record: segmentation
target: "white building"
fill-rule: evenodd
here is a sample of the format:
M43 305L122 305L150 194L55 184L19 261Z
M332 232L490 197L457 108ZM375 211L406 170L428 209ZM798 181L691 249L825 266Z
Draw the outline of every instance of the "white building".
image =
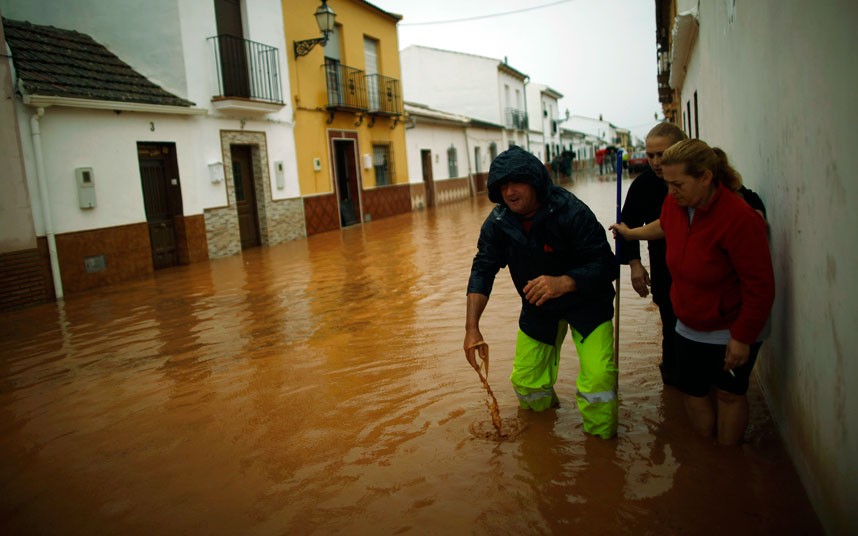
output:
M470 119L464 116L437 111L418 104L405 102L404 106L407 116L406 127L406 151L408 163L408 173L411 185L412 208L432 207L445 202L469 197L471 193L469 177L469 155L467 139L467 126Z
M550 162L561 150L560 129L559 125L562 120L559 114L559 101L564 95L544 84L530 83L526 88L529 133L528 150L545 163Z
M585 133L596 137L601 140L603 147L619 143L619 139L616 126L609 122L601 118L593 118L577 115L570 115L562 125L571 130Z
M858 361L854 357L858 342L858 280L851 269L858 265L858 182L851 174L855 127L858 122L855 93L858 82L855 58L858 11L853 0L823 0L812 4L774 0L747 2L709 2L660 0L656 2L660 56L660 96L666 115L685 127L687 134L723 148L747 185L758 193L767 206L776 288L770 336L763 345L755 369L769 407L824 528L828 534L858 534L858 382Z
M0 233L0 255L50 248L56 293L79 290L151 273L157 268L239 253L244 246L269 245L305 235L303 206L298 185L294 141L281 3L275 0L236 3L160 0L157 5L96 0L80 3L72 10L64 0L17 1L0 0L0 11L7 20L6 35L19 77L14 80L17 124L31 220L24 217L27 206L3 212ZM24 69L44 59L23 58L36 39L48 44L68 42L117 64L126 81L115 79L110 68L88 73L58 46L40 69L52 63L66 69L49 72L54 86L42 85ZM93 87L81 90L81 78ZM21 243L20 235L32 235Z
M591 168L595 166L595 151L603 145L603 140L593 135L565 128L560 128L560 137L562 150L568 150L573 152L575 156L573 167L574 170L582 170Z
M421 46L409 46L400 52L402 68L403 92L406 101L422 103L431 108L461 115L494 125L503 125L502 150L512 145L527 147L528 116L525 89L528 77L503 61L491 58Z
M435 110L421 104L405 102L405 110L407 114L406 129L407 161L412 195L412 208L429 207L466 198L485 190L488 167L498 153L498 149L503 137L503 127L476 120L462 115Z

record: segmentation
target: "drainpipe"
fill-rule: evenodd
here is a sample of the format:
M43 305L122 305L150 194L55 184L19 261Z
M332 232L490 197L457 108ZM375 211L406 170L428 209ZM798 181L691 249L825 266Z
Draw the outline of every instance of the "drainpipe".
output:
M528 152L531 152L529 135L530 129L529 125L530 121L530 118L528 114L527 103L527 86L530 80L530 76L526 76L523 82L524 94L524 102L526 122L526 147Z
M44 116L44 107L39 107L31 117L31 133L34 151L37 183L39 188L44 223L49 252L55 294L58 301L63 299L63 290L53 225L48 194L48 189L46 180L39 119Z
M467 165L469 180L469 188L471 192L471 196L474 197L477 195L477 188L475 182L475 177L471 170L471 158L469 141L469 130L470 126L466 126L464 130L465 130L465 139L466 153Z

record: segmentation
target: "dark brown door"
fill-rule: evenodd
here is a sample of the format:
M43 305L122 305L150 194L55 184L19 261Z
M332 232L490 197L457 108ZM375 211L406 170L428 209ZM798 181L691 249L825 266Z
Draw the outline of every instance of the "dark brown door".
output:
M360 223L360 202L358 192L358 176L356 160L357 154L354 140L348 139L335 139L333 142L337 191L339 202L341 221L342 227Z
M246 43L243 37L243 24L241 15L240 0L215 0L215 9L218 38L218 47L223 96L250 98L250 82L246 47Z
M138 158L144 199L144 203L149 232L153 263L155 270L178 265L178 256L175 220L182 215L182 201L175 147L172 143L158 144L138 143Z
M259 246L260 242L255 185L253 173L251 146L232 145L230 149L232 161L234 190L238 217L242 249Z
M431 150L421 150L422 173L424 184L426 204L426 208L435 206L435 196L432 166Z

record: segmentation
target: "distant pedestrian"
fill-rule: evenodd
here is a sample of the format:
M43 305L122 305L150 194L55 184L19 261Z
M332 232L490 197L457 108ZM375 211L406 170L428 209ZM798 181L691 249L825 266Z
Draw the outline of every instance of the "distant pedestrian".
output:
M561 175L561 170L560 159L559 155L555 155L550 164L553 179L555 184L560 181Z
M574 155L574 151L567 150L562 153L562 161L561 159L562 172L564 176L567 181L572 175L572 170Z

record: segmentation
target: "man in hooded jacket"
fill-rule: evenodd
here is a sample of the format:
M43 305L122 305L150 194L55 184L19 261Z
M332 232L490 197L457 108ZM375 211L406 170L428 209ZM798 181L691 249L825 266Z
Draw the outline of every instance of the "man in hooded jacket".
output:
M588 207L570 192L553 184L545 166L534 156L519 147L513 147L498 156L490 166L488 181L488 198L497 204L482 225L468 284L466 330L464 348L468 362L478 371L477 352L484 360L487 352L479 326L479 321L488 301L497 272L506 265L522 301L513 369L510 378L522 408L540 411L560 405L555 390L561 345L569 327L580 359L576 398L581 412L585 432L605 439L615 436L617 428L617 369L613 359L613 282L619 275L618 267L602 226Z

